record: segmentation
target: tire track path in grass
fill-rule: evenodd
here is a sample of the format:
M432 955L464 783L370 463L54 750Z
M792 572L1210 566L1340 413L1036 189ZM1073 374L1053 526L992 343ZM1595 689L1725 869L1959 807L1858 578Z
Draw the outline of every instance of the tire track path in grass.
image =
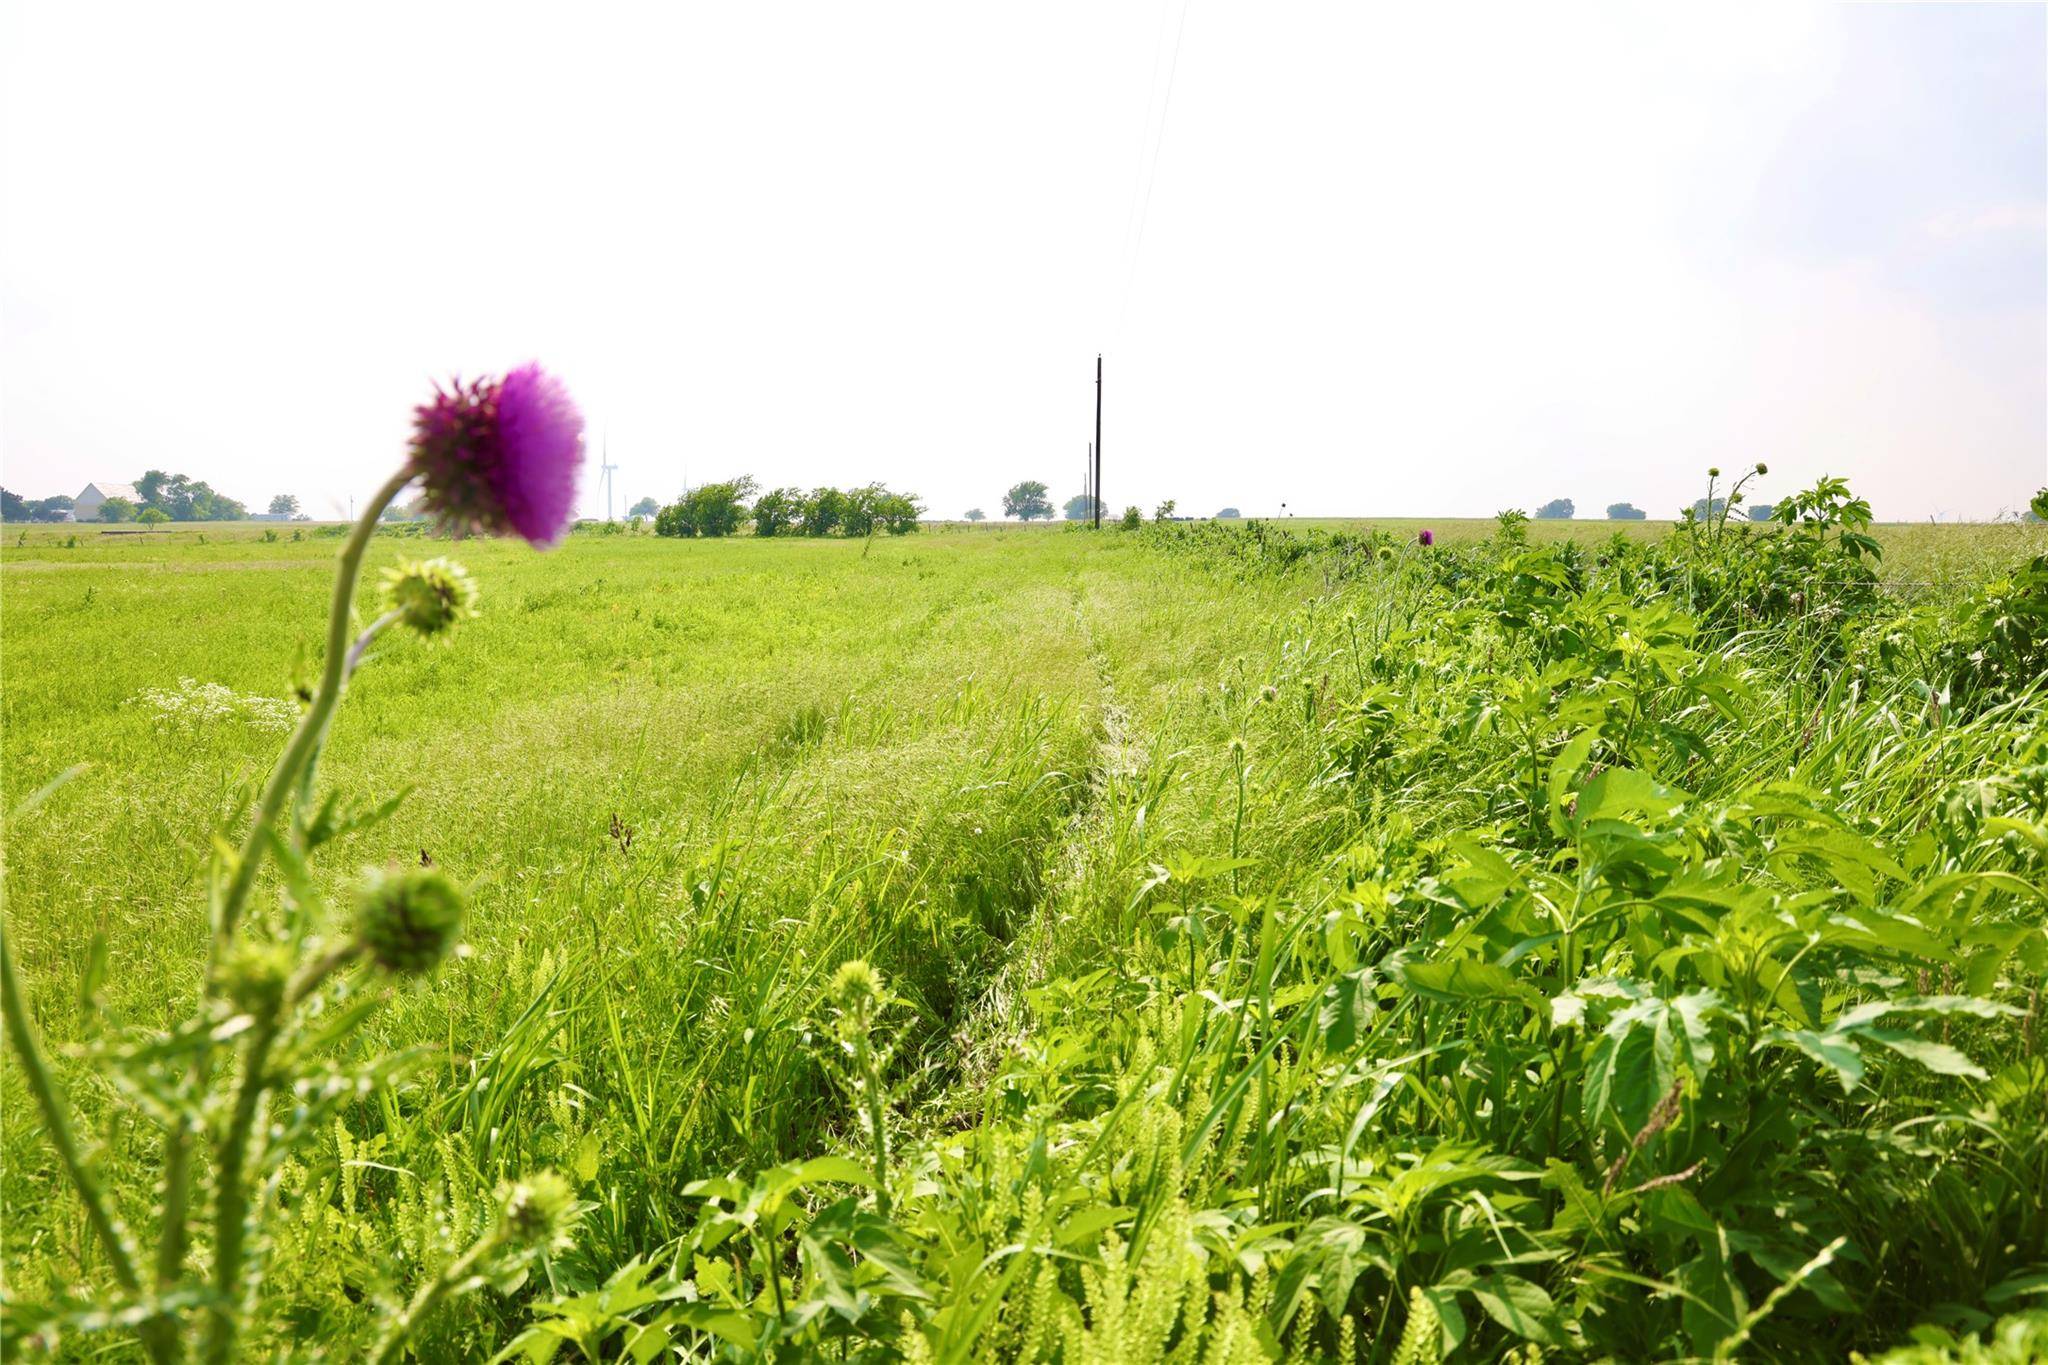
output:
M1049 977L1059 930L1075 903L1085 896L1092 873L1117 844L1115 826L1123 806L1117 790L1138 778L1148 766L1149 752L1119 692L1112 662L1089 622L1086 594L1078 582L1070 588L1070 604L1076 631L1097 680L1096 740L1081 797L1045 852L1041 897L1027 923L1019 926L1004 965L991 976L976 1005L953 1039L959 1054L955 1102L945 1106L948 1124L972 1121L972 1111L990 1080L1027 1029L1026 994Z

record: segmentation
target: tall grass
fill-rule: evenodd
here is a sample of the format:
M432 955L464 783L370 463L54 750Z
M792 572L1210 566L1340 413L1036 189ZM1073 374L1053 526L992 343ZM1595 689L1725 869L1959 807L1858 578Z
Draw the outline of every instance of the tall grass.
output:
M504 1291L427 1304L419 1356L951 1359L1839 1358L1926 1332L1989 1333L2048 1284L2048 1073L2039 1036L2048 797L2037 695L2025 684L1959 704L1945 662L1970 654L1968 596L2036 548L2021 529L1910 595L1824 528L1804 547L1653 539L1606 547L1531 545L1511 529L1426 551L1393 534L1302 537L1166 526L1127 536L939 535L863 558L839 544L573 541L545 566L476 546L486 613L447 651L394 654L366 669L323 771L415 773L406 805L344 847L356 863L429 857L475 885L469 958L403 992L345 1050L426 1050L424 1064L339 1111L315 1153L283 1170L256 1333L263 1350L370 1351L383 1313L444 1279L489 1219L494 1186L539 1166L562 1170L586 1204L576 1241ZM46 1033L86 1045L103 1018L160 1026L195 974L197 868L176 855L229 816L264 739L239 720L182 728L131 700L182 675L278 696L293 665L252 621L309 613L319 574L296 545L208 546L167 568L34 569L69 551L8 552L7 802L83 755L98 763L8 835L7 920ZM91 1305L118 1296L32 1125L7 1125L9 1302L60 1306L15 1343L82 1355L123 1338ZM98 1167L128 1222L150 1224L156 1160L80 1052L59 1070L88 1111ZM875 993L849 995L847 960L871 964Z

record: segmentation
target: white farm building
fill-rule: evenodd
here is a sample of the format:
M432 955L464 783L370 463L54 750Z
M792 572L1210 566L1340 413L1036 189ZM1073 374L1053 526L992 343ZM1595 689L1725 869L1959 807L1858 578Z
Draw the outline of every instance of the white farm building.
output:
M109 498L120 497L139 507L144 501L132 484L109 482L91 482L74 499L72 518L79 522L99 520L101 507Z

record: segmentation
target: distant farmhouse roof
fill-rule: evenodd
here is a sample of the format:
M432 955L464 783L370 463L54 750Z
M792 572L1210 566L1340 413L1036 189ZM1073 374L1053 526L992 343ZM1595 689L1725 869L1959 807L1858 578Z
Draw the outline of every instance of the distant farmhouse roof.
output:
M77 521L98 520L103 503L111 498L120 497L140 506L144 500L132 484L109 481L97 481L88 484L74 500L73 517Z

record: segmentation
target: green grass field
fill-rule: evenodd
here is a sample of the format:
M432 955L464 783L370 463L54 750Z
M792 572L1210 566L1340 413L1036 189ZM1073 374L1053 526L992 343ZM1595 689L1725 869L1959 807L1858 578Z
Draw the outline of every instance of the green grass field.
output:
M1697 545L1638 522L1634 550L1601 556L1612 527L1438 522L1436 551L1413 545L1415 521L1285 526L1301 555L1213 526L1111 533L963 528L863 541L576 534L546 555L509 542L374 538L358 605L373 617L376 572L406 555L454 554L481 584L481 613L444 643L383 638L352 681L318 773L351 809L406 793L390 817L328 844L303 881L265 872L255 923L341 934L363 869L430 861L469 889L465 953L413 984L355 972L317 1001L293 1062L349 1082L275 1100L250 1357L363 1359L387 1318L491 1227L493 1189L543 1167L564 1173L581 1201L572 1245L449 1293L405 1347L421 1358L1007 1360L1823 1359L2006 1328L2048 1294L2048 1066L2040 1032L2048 751L2036 689L2047 639L2039 526L1877 527L1878 568L1835 534ZM84 528L9 529L0 557L0 800L9 811L79 763L82 772L6 825L5 923L33 1012L121 1220L144 1238L159 1215L161 1064L133 1056L196 1008L206 965L208 859L235 840L319 661L336 538L239 524L109 538ZM9 1053L0 1188L10 1354L138 1355L131 1328L102 1311L112 1282ZM834 974L856 957L881 973L881 1006ZM321 1034L358 1001L380 1006L359 1029Z

